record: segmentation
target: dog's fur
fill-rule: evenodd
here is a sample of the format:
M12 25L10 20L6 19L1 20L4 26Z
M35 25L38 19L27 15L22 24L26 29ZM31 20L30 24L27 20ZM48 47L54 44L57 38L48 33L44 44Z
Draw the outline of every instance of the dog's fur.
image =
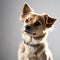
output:
M38 14L34 13L33 9L26 3L25 3L23 8L22 13L20 17L20 19L23 23L23 26L22 37L24 41L21 43L18 51L18 60L53 60L52 54L51 53L49 49L48 50L48 45L46 40L49 30L54 24L56 20L56 19L51 17L47 14ZM26 27L27 26L29 27Z

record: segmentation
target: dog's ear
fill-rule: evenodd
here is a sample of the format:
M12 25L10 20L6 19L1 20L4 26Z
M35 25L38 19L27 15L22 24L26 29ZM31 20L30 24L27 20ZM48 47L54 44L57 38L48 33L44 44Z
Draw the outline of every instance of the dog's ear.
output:
M56 19L49 16L48 15L47 13L46 15L44 15L46 26L48 28L52 27L53 24L54 26L54 24L56 20Z
M32 12L33 12L33 10L29 5L29 4L25 2L24 5L21 16L22 20L23 19Z

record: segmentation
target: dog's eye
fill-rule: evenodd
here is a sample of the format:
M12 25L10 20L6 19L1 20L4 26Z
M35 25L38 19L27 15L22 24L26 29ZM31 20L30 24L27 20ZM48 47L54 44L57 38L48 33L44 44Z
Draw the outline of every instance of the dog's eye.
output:
M33 24L36 26L40 26L41 25L40 22L38 22L38 21Z
M28 23L28 19L26 19L25 22Z

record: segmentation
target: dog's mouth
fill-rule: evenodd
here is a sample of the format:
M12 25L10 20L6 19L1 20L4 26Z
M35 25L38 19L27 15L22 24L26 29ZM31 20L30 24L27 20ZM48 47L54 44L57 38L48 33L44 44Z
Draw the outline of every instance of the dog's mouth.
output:
M29 35L34 37L33 38L37 39L45 37L46 33L44 33L41 35L37 35L37 33L35 32L31 32L27 30L24 31Z
M36 33L35 32L31 32L27 30L25 30L25 32L32 35L36 35Z

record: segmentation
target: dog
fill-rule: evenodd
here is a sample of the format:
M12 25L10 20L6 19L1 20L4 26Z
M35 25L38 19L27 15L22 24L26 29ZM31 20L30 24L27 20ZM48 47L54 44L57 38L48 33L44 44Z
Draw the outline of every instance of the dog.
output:
M47 13L43 14L39 14L35 13L33 9L32 9L28 3L24 3L24 6L22 10L21 17L20 15L20 20L21 20L23 25L22 34L23 41L20 45L18 51L18 60L53 60L52 54L51 53L48 47L48 44L46 38L47 40L47 37L48 33L53 26L56 20L56 19L48 15Z

